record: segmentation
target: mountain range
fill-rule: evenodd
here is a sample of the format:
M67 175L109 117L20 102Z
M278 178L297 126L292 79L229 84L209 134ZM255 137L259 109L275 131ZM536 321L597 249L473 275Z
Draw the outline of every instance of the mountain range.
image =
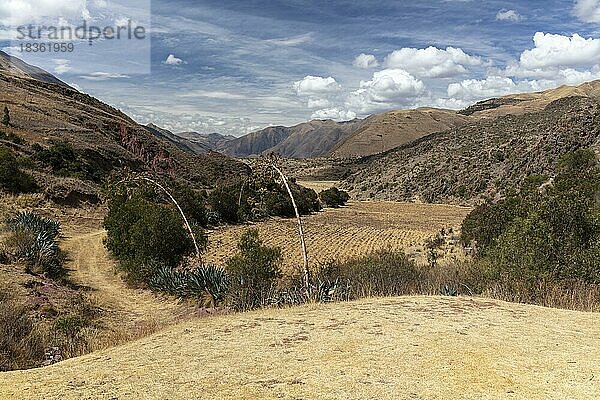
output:
M396 110L346 122L337 122L330 120L313 120L290 127L274 126L265 128L240 137L226 136L215 133L207 135L192 132L175 134L152 125L147 125L152 133L172 142L183 150L198 154L202 154L209 150L219 151L234 157L248 157L271 153L276 153L284 157L301 159L320 157L347 158L357 158L383 153L431 134L461 127L484 120L492 119L505 115L519 115L540 111L554 100L571 96L579 96L590 97L598 94L598 85L592 82L575 87L566 86L542 92L509 95L480 102L460 111L431 108L421 108L410 110Z

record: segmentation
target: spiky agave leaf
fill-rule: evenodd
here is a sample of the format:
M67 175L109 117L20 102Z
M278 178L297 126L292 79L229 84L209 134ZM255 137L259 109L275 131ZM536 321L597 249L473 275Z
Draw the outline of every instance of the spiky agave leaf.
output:
M12 231L27 230L39 233L44 232L49 235L52 239L56 238L60 232L61 227L60 222L47 218L41 216L35 213L28 211L23 211L18 213L12 218L8 219L7 224Z

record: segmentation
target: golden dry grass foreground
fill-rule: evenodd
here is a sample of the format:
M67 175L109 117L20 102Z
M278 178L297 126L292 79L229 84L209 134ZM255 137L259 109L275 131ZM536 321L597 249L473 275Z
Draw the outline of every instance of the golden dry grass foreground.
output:
M390 202L351 202L348 207L326 210L303 218L305 229L306 242L311 264L336 260L345 260L381 250L421 251L425 241L443 229L457 231L471 208L447 205ZM281 247L284 258L284 264L287 268L302 265L302 259L297 230L297 223L295 219L275 218L265 222L222 228L210 234L208 249L204 257L206 262L224 265L226 259L234 253L241 234L250 227L258 228L262 240L268 245Z
M600 399L600 315L508 303L483 299L428 297L418 296L367 300L323 305L314 304L294 308L210 317L180 324L157 334L117 347L70 360L42 369L4 373L0 374L0 394L7 399L406 399Z

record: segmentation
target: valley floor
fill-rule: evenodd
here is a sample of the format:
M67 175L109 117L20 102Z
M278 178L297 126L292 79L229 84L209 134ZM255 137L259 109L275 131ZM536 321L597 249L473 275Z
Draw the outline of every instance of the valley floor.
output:
M159 399L369 399L592 399L600 396L600 315L560 310L481 299L429 297L418 296L369 300L218 316L185 322L153 335L121 346L62 362L48 368L0 374L2 399L74 399L78 398Z
M344 260L365 255L380 250L405 251L418 260L426 263L424 243L442 230L458 232L463 221L471 209L452 205L387 202L360 202L356 201L343 208L326 210L315 214L303 217L306 242L310 261L312 265L333 260ZM240 226L232 226L219 229L210 235L208 249L204 257L206 262L224 265L225 260L231 256L243 231L252 227L258 228L262 240L268 245L281 247L284 258L284 264L287 268L302 265L302 258L297 231L297 223L295 219L274 218L268 221ZM456 256L460 257L460 252L458 248L452 250Z

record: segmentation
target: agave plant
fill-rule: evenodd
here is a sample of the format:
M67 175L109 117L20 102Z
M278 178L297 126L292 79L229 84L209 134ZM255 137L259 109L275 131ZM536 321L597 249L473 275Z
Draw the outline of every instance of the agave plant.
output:
M222 302L229 286L229 279L224 269L211 265L202 265L196 268L188 270L179 270L165 266L158 268L156 273L150 280L149 285L156 290L175 295L182 298L189 297L195 297L205 299L213 306Z
M20 212L12 218L8 219L7 224L10 230L13 231L26 230L38 233L45 233L54 240L59 235L61 227L60 222L47 218L41 216L35 213L27 211Z
M16 243L15 256L28 262L28 270L33 266L40 267L42 271L50 275L57 275L62 270L62 263L60 257L60 252L57 240L61 227L59 222L43 217L31 212L21 212L12 218L8 219L6 223L9 229L13 234Z

